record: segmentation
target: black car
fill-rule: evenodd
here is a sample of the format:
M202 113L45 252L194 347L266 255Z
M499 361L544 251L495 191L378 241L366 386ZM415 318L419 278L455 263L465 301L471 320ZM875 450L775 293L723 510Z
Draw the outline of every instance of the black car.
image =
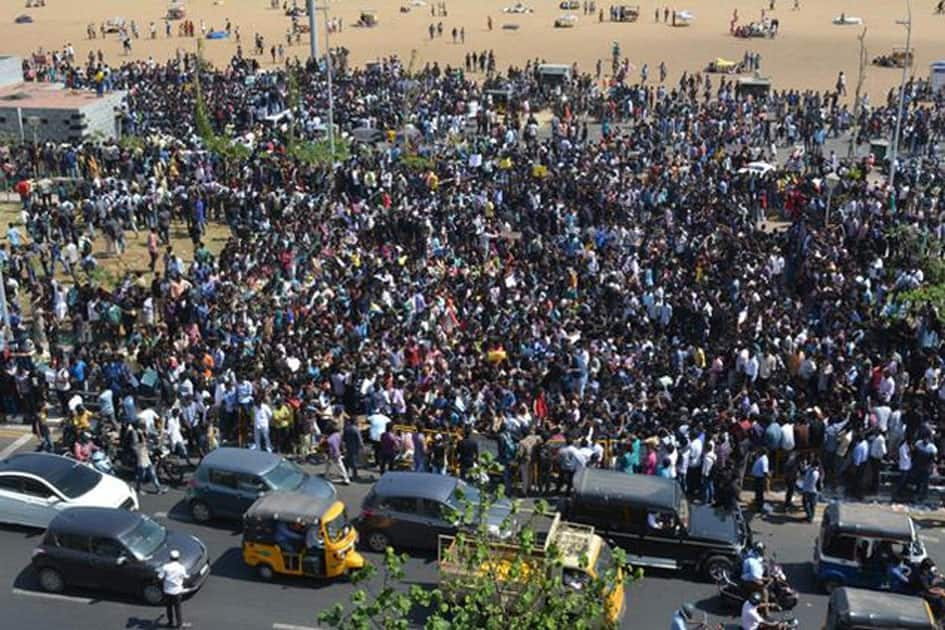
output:
M137 595L153 606L162 602L163 596L161 580L157 576L158 569L170 560L170 551L177 550L188 575L184 583L184 594L197 592L209 575L209 557L205 545L193 536L169 530L144 514L113 508L69 508L50 522L42 543L33 551L32 565L37 573L41 587L50 593L60 593L70 585Z
M370 550L382 553L387 547L436 550L439 535L453 535L457 532L458 522L457 515L463 512L467 504L475 506L480 501L477 489L454 477L429 473L409 472L386 472L376 483L363 502L361 512L354 522L361 538ZM502 536L501 525L511 512L511 503L503 500L492 505L485 517L490 529L498 536Z
M205 522L215 518L241 519L246 510L264 493L275 490L300 492L322 499L335 498L336 490L330 482L320 477L309 475L297 465L277 455L261 451L237 448L217 448L203 458L188 487L187 499L192 517L198 522Z
M643 475L631 475L618 471L586 468L575 474L572 495L563 502L562 510L567 520L593 525L600 535L626 550L628 559L633 564L666 569L677 569L699 572L713 580L720 579L723 573L731 575L739 565L741 552L751 543L751 533L740 510L730 511L705 505L690 505L678 483L672 479Z

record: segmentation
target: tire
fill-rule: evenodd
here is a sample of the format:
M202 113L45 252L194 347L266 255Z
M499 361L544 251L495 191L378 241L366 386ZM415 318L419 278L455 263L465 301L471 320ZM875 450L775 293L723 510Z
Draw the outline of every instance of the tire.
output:
M164 599L164 595L161 586L155 583L147 583L142 586L141 593L142 599L148 604L152 606L160 605Z
M200 523L208 523L212 518L212 513L209 506L203 501L193 501L190 506L190 513L195 522Z
M834 579L827 579L821 583L821 587L828 595L832 594L834 590L843 586L843 584L840 580Z
M61 573L57 570L52 568L47 567L40 570L38 576L40 585L44 591L51 593L62 593L65 589L65 582Z
M389 536L379 531L372 531L364 538L368 549L377 553L384 553L391 545Z
M173 462L165 460L161 464L159 471L163 477L165 482L171 485L178 486L182 484L184 475L184 472L181 466Z
M733 570L733 565L730 559L723 556L711 556L703 562L703 572L710 582L716 583L720 582L724 577L731 577Z
M273 569L269 564L261 563L256 566L256 572L258 577L262 580L267 582L272 580L274 575Z

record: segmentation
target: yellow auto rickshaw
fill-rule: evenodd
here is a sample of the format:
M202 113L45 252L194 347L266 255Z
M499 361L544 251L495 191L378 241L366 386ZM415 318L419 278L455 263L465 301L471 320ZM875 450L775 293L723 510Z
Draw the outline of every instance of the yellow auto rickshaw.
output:
M292 491L268 492L256 500L244 516L242 551L244 562L255 569L260 579L269 580L276 574L323 578L333 578L364 567L364 559L355 548L358 536L354 527L349 523L344 504L335 498L320 498Z

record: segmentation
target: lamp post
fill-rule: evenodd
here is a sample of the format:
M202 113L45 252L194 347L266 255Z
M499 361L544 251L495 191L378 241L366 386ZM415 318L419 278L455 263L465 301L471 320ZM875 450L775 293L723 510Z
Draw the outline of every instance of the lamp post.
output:
M825 226L829 225L830 214L832 201L832 196L834 191L840 183L840 177L835 172L831 172L825 176L825 184L828 193L827 202L825 213Z
M309 26L309 33L310 53L311 59L317 61L318 56L317 39L317 33L315 11L315 4L314 0L307 0L306 4L307 8L307 14Z
M0 310L2 310L2 333L0 333L0 350L4 350L7 348L11 334L10 318L9 314L8 305L5 288L4 264L0 262Z
M315 31L315 25L316 21L314 16L315 10L324 12L326 54L325 59L327 78L328 102L328 132L329 146L332 164L335 162L334 112L331 49L329 43L329 20L328 13L329 9L328 5L316 6L315 0L307 0L307 4L309 15L310 32L311 58L317 62L317 53Z
M900 85L898 107L894 135L891 150L891 158L889 184L891 191L894 207L896 202L895 179L897 167L897 161L902 119L904 107L905 87L907 72L909 65L911 46L911 29L912 25L911 10L911 0L907 0L907 20L897 20L897 24L905 26L907 31L906 46Z

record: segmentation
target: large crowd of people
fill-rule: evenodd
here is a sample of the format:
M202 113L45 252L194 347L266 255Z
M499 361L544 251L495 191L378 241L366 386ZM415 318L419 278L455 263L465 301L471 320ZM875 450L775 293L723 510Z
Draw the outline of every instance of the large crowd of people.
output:
M576 71L560 85L548 85L535 61L474 82L462 69L430 65L410 73L397 58L351 69L344 49L332 52L335 124L352 141L337 160L306 160L291 143L324 139L328 107L326 67L292 61L266 73L242 56L217 70L190 57L119 65L57 59L55 76L72 87L128 90L120 126L130 141L4 146L1 184L21 197L21 220L9 224L1 251L13 338L3 353L0 392L7 418L21 416L47 437L46 411L72 419L75 440L98 419L145 427L186 457L227 442L305 456L327 437L330 464L359 464L361 426L383 469L407 452L415 468L443 470L455 455L467 470L477 434L494 444L510 490L551 492L583 465L677 478L692 496L708 501L734 501L747 475L760 487L776 469L803 488L805 507L823 478L858 496L877 490L881 470L892 462L903 473L898 492L925 494L939 457L943 403L941 314L916 297L924 289L934 297L945 229L941 192L945 179L936 147L945 131L945 98L920 81L909 82L895 189L886 184L881 158L846 159L848 137L860 149L871 137L892 135L899 93L854 108L834 92L781 91L762 99L740 95L732 79L685 73L675 82L632 83L626 71L606 82ZM123 259L129 233L146 233L150 265L116 278L102 274L102 256ZM208 152L195 121L197 76L211 127L245 147L245 154ZM207 246L207 227L219 223L230 231L222 251ZM380 130L381 142L357 142L364 128ZM840 175L828 210L826 176ZM193 250L170 237L185 228Z

